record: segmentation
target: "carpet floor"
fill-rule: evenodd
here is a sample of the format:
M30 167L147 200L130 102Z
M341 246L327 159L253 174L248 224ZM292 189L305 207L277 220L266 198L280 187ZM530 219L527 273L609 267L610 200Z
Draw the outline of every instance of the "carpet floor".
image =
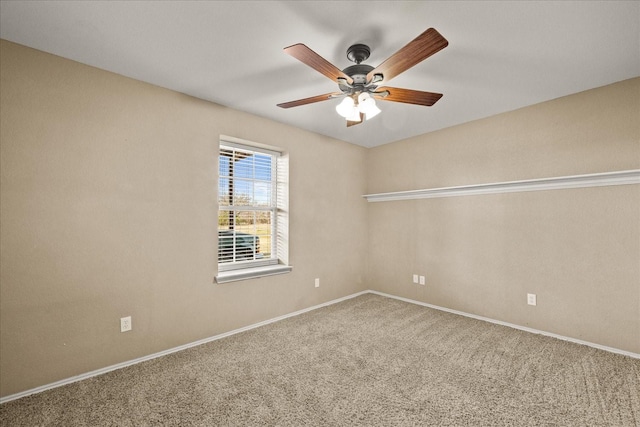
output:
M640 360L565 341L476 320L372 294L367 294L203 345L0 405L0 426L399 426L640 426Z

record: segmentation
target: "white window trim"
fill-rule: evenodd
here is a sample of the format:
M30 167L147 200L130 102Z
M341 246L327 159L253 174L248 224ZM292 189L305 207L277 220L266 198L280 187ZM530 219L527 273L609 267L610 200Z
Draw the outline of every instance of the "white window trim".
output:
M218 274L215 278L216 283L220 284L256 278L276 275L288 273L292 271L292 267L287 265L279 264L269 266L248 268L231 270L220 272Z
M292 266L288 265L288 155L277 148L232 137L221 135L218 144L218 156L222 145L239 149L249 150L274 156L277 163L275 170L277 174L273 181L276 186L276 205L273 209L273 221L272 252L276 257L261 261L253 261L247 262L245 267L242 262L236 263L232 266L226 266L221 269L218 263L218 273L215 277L215 282L219 284L287 273L292 272Z

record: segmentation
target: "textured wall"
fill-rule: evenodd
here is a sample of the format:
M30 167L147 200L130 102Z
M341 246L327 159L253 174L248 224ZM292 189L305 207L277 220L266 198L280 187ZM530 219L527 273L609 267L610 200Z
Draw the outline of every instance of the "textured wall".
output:
M370 232L369 284L372 289L633 352L640 353L640 185L621 186L372 203L369 207ZM399 191L616 171L640 168L640 78L637 78L368 150L368 193ZM427 286L413 285L413 273L426 275ZM526 293L537 293L538 305L533 307L526 304Z
M0 395L4 396L170 348L364 290L367 202L360 197L365 191L365 149L266 120L7 42L1 41L0 147L1 151ZM216 214L217 143L221 134L281 147L290 157L290 262L294 269L290 274L219 285L212 283L216 272ZM119 317L132 315L133 331L119 333ZM314 277L321 278L321 288L314 288ZM350 237L335 241L340 234Z

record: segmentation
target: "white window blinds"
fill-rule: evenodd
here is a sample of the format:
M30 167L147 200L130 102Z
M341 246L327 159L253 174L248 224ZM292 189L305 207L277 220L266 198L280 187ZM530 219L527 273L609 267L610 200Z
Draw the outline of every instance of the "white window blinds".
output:
M277 200L277 160L280 154L273 151L223 141L220 145L219 158L218 201L219 206L218 219L218 262L220 271L268 265L278 263Z

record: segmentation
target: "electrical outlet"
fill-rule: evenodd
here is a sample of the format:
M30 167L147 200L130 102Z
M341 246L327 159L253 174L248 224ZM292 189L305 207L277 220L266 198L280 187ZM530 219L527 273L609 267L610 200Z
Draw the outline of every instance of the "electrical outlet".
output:
M413 274L413 282L414 284L418 284L419 282L418 276L417 274Z
M315 286L316 288L320 286L320 280L319 278L315 278Z
M426 283L426 281L425 276L420 276L419 279L419 284L421 285L425 285Z
M131 316L127 316L120 319L121 327L121 332L124 332L132 330L132 323Z
M537 304L537 299L536 294L527 294L527 301L528 305L536 306Z

